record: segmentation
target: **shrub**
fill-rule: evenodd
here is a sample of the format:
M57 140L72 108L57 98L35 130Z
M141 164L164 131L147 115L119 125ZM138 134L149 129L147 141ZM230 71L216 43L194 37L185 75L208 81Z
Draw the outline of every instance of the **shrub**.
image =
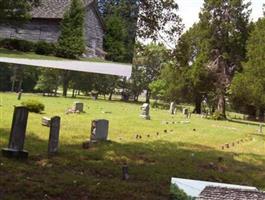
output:
M36 100L29 100L22 102L22 105L28 108L29 112L40 113L42 112L40 111L44 111L45 107L44 104L43 104L40 102Z
M223 120L225 118L221 112L217 111L215 111L212 116L212 119L217 120Z
M48 43L44 41L40 41L36 43L35 46L35 53L42 55L50 55L55 53L56 49L56 48L55 44L51 43Z
M12 50L16 50L26 52L33 51L34 49L34 43L29 41L16 39L4 39L0 41L0 46L4 48Z

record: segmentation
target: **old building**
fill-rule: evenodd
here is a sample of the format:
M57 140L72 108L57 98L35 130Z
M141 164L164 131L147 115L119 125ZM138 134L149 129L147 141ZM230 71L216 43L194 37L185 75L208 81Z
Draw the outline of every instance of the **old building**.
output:
M265 200L265 192L260 191L256 190L243 189L233 188L219 187L211 186L207 186L200 194L198 198L195 199L198 200Z
M60 23L63 18L65 12L69 7L71 0L41 0L39 7L34 7L31 13L32 17L30 21L22 25L18 25L0 24L0 38L10 38L27 40L36 42L41 40L52 43L57 42L58 38L60 34ZM96 56L101 56L104 54L103 47L104 25L96 7L96 4L94 0L83 0L85 8L85 25L84 30L87 49L87 56L93 57Z

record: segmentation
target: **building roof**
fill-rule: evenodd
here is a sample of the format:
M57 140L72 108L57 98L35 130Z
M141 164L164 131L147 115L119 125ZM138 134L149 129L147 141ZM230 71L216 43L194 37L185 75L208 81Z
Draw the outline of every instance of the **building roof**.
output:
M40 0L40 5L36 7L33 8L31 12L32 18L51 19L62 19L65 12L70 5L71 1L72 0ZM85 7L91 4L95 0L83 0L84 2Z
M200 200L224 200L222 199L229 200L265 200L265 192L252 190L244 189L233 188L219 187L211 186L207 186L201 193L197 199Z

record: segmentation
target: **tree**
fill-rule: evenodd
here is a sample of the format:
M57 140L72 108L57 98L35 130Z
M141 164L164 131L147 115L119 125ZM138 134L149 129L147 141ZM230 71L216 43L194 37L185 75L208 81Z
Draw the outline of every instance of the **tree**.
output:
M231 98L234 106L238 109L248 114L251 119L256 119L256 114L259 110L259 120L264 122L265 101L265 97L264 93L265 89L265 79L264 81L265 73L265 68L264 61L265 55L264 51L265 47L265 18L261 18L263 19L259 19L250 35L247 46L247 57L248 61L243 65L243 72L236 74L231 86Z
M166 85L165 98L169 101L194 103L195 107L194 113L201 113L201 103L202 101L212 89L211 84L211 80L210 75L206 69L205 64L207 61L205 53L205 49L207 46L207 42L205 39L205 32L200 23L195 24L179 38L178 44L175 49L171 57L171 62L167 63L165 67L162 71L162 75L161 78L166 81Z
M19 22L21 23L22 22L30 19L30 13L32 6L34 6L39 3L39 0L0 0L0 22Z
M211 73L215 75L215 83L217 98L217 109L225 118L225 97L227 89L231 82L234 74L236 71L241 70L241 63L245 58L245 51L246 42L249 33L248 28L249 16L250 12L248 9L250 3L245 3L241 0L205 0L203 8L200 14L200 21L202 25L208 33L208 49L207 53L208 61L208 67Z
M41 74L39 77L37 84L35 88L37 90L39 90L43 92L43 94L48 93L48 95L53 94L56 96L57 94L57 92L60 81L59 71L55 69L43 69L41 70Z
M161 71L168 57L168 51L163 44L158 44L152 43L145 46L140 46L138 45L136 52L136 56L134 62L135 65L137 66L138 70L140 69L142 73L140 77L142 78L143 87L146 91L146 102L150 102L151 91L149 87L148 87L151 82L158 80L161 73ZM138 76L133 76L133 78L136 78L140 76ZM135 82L137 80L131 80Z
M65 11L64 17L61 24L61 34L58 40L58 44L57 55L62 57L69 58L73 58L75 59L82 55L85 50L84 29L84 8L83 4L81 0L72 0L71 3L69 10Z

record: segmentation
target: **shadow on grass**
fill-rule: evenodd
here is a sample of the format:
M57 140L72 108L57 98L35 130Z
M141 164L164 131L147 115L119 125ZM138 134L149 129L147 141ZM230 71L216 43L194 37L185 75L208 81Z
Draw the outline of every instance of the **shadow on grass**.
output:
M27 162L23 162L6 159L0 156L0 174L0 190L7 198L32 199L42 199L46 196L50 199L122 199L131 200L139 199L156 200L168 199L169 195L169 190L171 177L176 177L212 181L255 186L261 188L265 188L264 177L265 179L265 160L262 156L249 153L240 155L230 152L224 152L211 148L197 144L183 143L179 142L174 143L162 140L151 142L133 142L129 143L105 142L97 144L89 149L82 149L81 144L60 144L60 153L56 156L49 158L47 154L47 141L42 140L33 133L27 135L25 148L29 151L30 156ZM0 129L0 144L1 148L6 146L9 135L9 131L5 129ZM124 163L128 164L130 179L127 181L122 181L121 169ZM259 161L258 163L244 161L240 161L240 156L252 158Z

